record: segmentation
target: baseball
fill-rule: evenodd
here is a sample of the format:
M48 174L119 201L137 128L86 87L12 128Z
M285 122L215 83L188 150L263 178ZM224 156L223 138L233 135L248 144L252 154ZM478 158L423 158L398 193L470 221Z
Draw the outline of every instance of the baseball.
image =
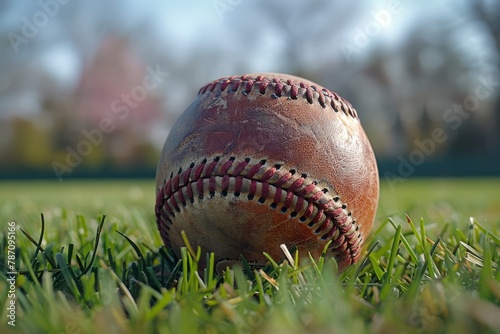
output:
M279 245L298 246L299 254L319 258L328 242L327 255L335 257L341 271L356 262L373 223L378 203L379 181L375 156L355 110L350 103L335 93L308 80L284 74L264 73L220 78L203 86L194 100L176 122L166 140L156 172L156 198L155 215L163 242L179 256L184 243L180 233L184 230L192 246L200 246L203 252L214 252L217 271L222 271L244 257L252 266L264 266L267 262L264 251L277 260L284 257Z

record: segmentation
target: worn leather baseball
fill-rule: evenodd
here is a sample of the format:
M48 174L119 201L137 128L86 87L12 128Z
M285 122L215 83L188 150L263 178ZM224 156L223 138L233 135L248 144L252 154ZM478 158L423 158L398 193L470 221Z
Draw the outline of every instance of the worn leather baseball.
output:
M319 258L327 243L331 241L326 253L335 257L341 270L354 263L360 255L361 247L371 229L378 204L379 182L376 162L373 151L354 108L342 97L308 80L284 74L265 73L220 78L202 87L194 100L174 125L165 143L157 169L156 179L157 197L155 210L158 227L165 245L179 255L184 243L180 233L184 230L192 246L201 246L202 252L214 252L217 270L221 271L243 256L251 264L258 266L266 264L265 251L278 261L283 255L280 245L297 246L301 255Z

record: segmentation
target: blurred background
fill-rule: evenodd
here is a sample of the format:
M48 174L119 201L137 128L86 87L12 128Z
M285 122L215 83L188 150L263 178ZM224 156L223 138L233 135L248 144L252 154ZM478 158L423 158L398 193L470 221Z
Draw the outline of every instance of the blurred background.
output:
M187 1L101 1L53 0L27 1L3 0L0 6L0 179L43 178L61 180L76 178L153 177L161 148L170 128L203 84L223 76L256 72L284 72L307 78L329 88L349 100L357 110L378 158L380 173L390 187L412 176L475 176L500 175L500 2L493 0L358 1L354 3L314 0L267 1L229 0Z

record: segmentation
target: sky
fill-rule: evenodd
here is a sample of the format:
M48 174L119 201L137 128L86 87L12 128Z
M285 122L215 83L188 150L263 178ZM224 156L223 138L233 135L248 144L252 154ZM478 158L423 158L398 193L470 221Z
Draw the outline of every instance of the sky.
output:
M84 27L81 30L87 30L89 41L83 35L79 38L91 48L93 30L107 30L111 24L114 29L127 33L147 25L147 36L142 36L145 43L153 40L157 47L175 48L171 55L182 60L195 48L219 46L225 48L232 44L236 47L245 48L245 42L239 39L237 25L249 16L256 23L254 38L265 52L259 52L259 56L252 57L248 69L255 70L280 67L276 64L276 55L282 48L279 39L258 30L259 24L266 28L266 24L258 21L265 19L265 1L233 0L152 1L140 2L128 0L122 1L110 1L111 5L103 5L96 1L88 1L84 4L73 5L75 0L66 0L67 4L60 4L55 0L43 0L36 2L22 2L10 0L0 8L0 28L4 33L19 31L27 19L32 21L35 14L44 8L41 4L57 3L57 13L39 31L35 39L47 48L44 52L24 55L16 54L18 59L24 59L44 68L65 86L74 84L79 71L78 67L81 62L71 45L59 42L57 46L49 47L55 40L68 38L66 23L60 16L70 14L83 27L90 17L101 26L96 28ZM368 48L381 44L389 48L399 42L405 37L405 33L415 24L435 16L441 16L450 22L450 26L460 25L462 18L456 16L454 6L460 5L460 1L445 0L435 1L392 0L388 1L379 0L375 1L361 0L355 8L355 12L339 31L331 34L338 34L339 44L354 39L358 29L367 29L381 11L389 11L393 8L397 8L392 14L388 25L371 39ZM467 35L474 36L474 27L467 27L464 31L463 39L470 40ZM310 48L303 51L312 59L320 56ZM323 20L328 20L328 16L322 16L318 24ZM28 49L30 44L19 47ZM363 54L368 56L369 52Z
M111 36L127 42L131 49L124 59L135 59L146 68L160 66L161 70L170 73L155 94L161 101L159 108L164 119L154 124L146 136L159 149L175 120L190 103L201 86L220 77L259 72L282 72L305 77L338 93L356 106L365 129L380 154L390 157L413 150L415 139L426 138L428 129L443 125L443 114L450 106L464 101L464 96L472 94L484 78L499 75L498 56L492 36L482 21L473 17L474 11L468 11L473 0L367 0L347 1L309 0L193 0L189 1L153 0L140 2L135 0L45 0L27 1L3 0L0 4L0 131L12 131L9 121L20 118L39 125L49 111L60 110L49 102L56 101L67 107L68 122L79 122L72 114L75 94L87 69L92 68L96 53ZM484 112L451 134L446 146L450 152L461 151L460 145L500 147L500 142L493 138L498 117L493 106L496 90L490 99L482 104ZM497 6L499 0L481 0ZM485 139L471 140L483 132ZM0 142L0 149L9 147L8 143ZM110 87L121 87L111 82Z
M0 51L0 72L4 79L0 81L0 114L5 113L2 107L13 95L21 94L29 114L29 101L36 98L37 90L46 90L52 88L42 83L29 80L31 70L41 71L49 78L57 91L71 92L79 82L82 70L90 64L102 38L110 33L127 35L145 63L154 64L168 58L176 67L167 69L177 83L189 79L191 87L175 87L167 102L168 108L179 109L193 97L194 88L222 76L259 72L289 72L289 61L297 60L301 64L306 63L310 71L321 71L325 61L341 68L344 76L350 76L371 58L373 49L397 50L398 45L405 42L408 32L418 26L423 28L424 38L433 38L432 29L450 29L450 43L470 58L470 62L483 71L488 63L490 41L478 32L483 28L469 23L456 10L468 0L423 0L378 0L374 1L362 0L352 3L337 3L335 9L340 12L323 11L321 7L309 9L300 1L287 1L287 19L280 21L282 32L274 23L274 12L269 10L269 6L281 2L238 0L146 1L120 0L78 2L74 0L43 0L28 2L9 0L0 5L0 30L3 41ZM50 16L26 42L13 47L8 35L14 33L21 35L28 21L32 24L43 15ZM431 48L420 53L422 62L432 72L445 61ZM294 50L297 54L287 54L287 43L295 42L295 37L300 39ZM357 43L360 51L350 58L346 50ZM435 27L427 25L434 18L440 18L440 25ZM323 4L328 7L329 2L313 1L313 5ZM346 79L338 77L338 86L344 84ZM360 40L360 34L365 34L366 41ZM291 36L283 36L283 31L288 31Z
M249 70L271 69L276 67L276 55L283 48L278 39L257 30L261 9L265 4L256 5L247 0L177 1L155 1L141 2L131 1L113 2L115 9L112 13L107 9L102 12L97 9L103 5L91 5L92 1L83 7L80 3L77 10L81 13L75 14L75 9L65 8L73 5L71 0L67 4L59 5L57 12L46 25L40 27L34 42L19 46L20 51L15 58L25 60L35 66L41 66L63 85L70 87L76 83L81 60L70 43L63 42L70 34L66 33L65 21L60 15L70 15L84 21L91 17L96 21L102 23L102 30L108 29L106 22L114 25L114 29L127 33L147 24L148 36L143 36L145 43L152 40L158 47L175 48L170 54L180 60L185 59L187 53L192 52L194 48L212 48L218 46L226 48L231 44L244 48L245 42L238 39L238 32L231 28L246 14L253 16L256 23L255 36L252 36L266 52L252 58L252 63L248 65ZM37 2L26 2L12 1L0 9L0 28L5 34L12 31L19 32L27 19L33 23L33 16L44 7L39 3L49 3L57 0L46 0ZM376 41L391 45L404 36L405 31L418 14L420 6L413 0L404 5L402 0L397 14L391 15L390 26L379 35L375 37ZM362 28L372 21L377 11L389 9L389 1L362 1L351 21L352 29L344 27L341 32L344 36L338 36L339 40L347 40L355 34L356 29ZM23 49L28 49L36 42L42 53L23 54ZM93 32L91 27L84 28L90 36ZM82 36L82 42L93 45ZM115 17L106 17L102 14L111 14ZM310 57L318 56L312 50Z

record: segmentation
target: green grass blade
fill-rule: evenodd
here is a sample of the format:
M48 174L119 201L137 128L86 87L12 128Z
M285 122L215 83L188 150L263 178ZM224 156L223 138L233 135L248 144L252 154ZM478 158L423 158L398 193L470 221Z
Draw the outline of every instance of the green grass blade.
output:
M116 261L114 259L111 248L107 248L107 256L110 268L114 271L116 271Z
M370 247L367 251L360 263L357 267L351 280L351 284L354 284L357 279L363 270L367 266L369 259L370 256L375 249L379 246L380 242L380 240L376 240Z
M42 243L45 230L45 222L43 212L41 215L41 229L39 238L38 242L33 239L28 233L21 228L20 229L20 230L36 247L35 251L31 258L31 265L34 266L34 262L35 262L38 256L39 251L43 251L43 249L41 245Z
M144 260L144 256L142 252L138 246L137 246L135 242L130 239L129 237L122 233L118 231L115 231L127 240L134 250L138 257L142 261Z
M106 215L103 215L100 223L97 228L95 239L95 244L93 250L92 256L87 267L82 271L81 276L85 275L92 267L96 258L97 251L99 244L100 237L103 227L105 221Z
M418 263L419 261L418 257L410 243L403 233L401 233L400 238L405 248L408 252L411 258L414 263ZM397 229L397 225L398 226L391 218L389 220L394 228L395 229ZM415 234L415 231L412 229L413 234Z
M64 278L65 285L67 286L73 296L77 297L77 299L81 298L83 287L79 286L74 274L71 269L66 262L64 257L62 253L56 253L56 259L60 270Z

